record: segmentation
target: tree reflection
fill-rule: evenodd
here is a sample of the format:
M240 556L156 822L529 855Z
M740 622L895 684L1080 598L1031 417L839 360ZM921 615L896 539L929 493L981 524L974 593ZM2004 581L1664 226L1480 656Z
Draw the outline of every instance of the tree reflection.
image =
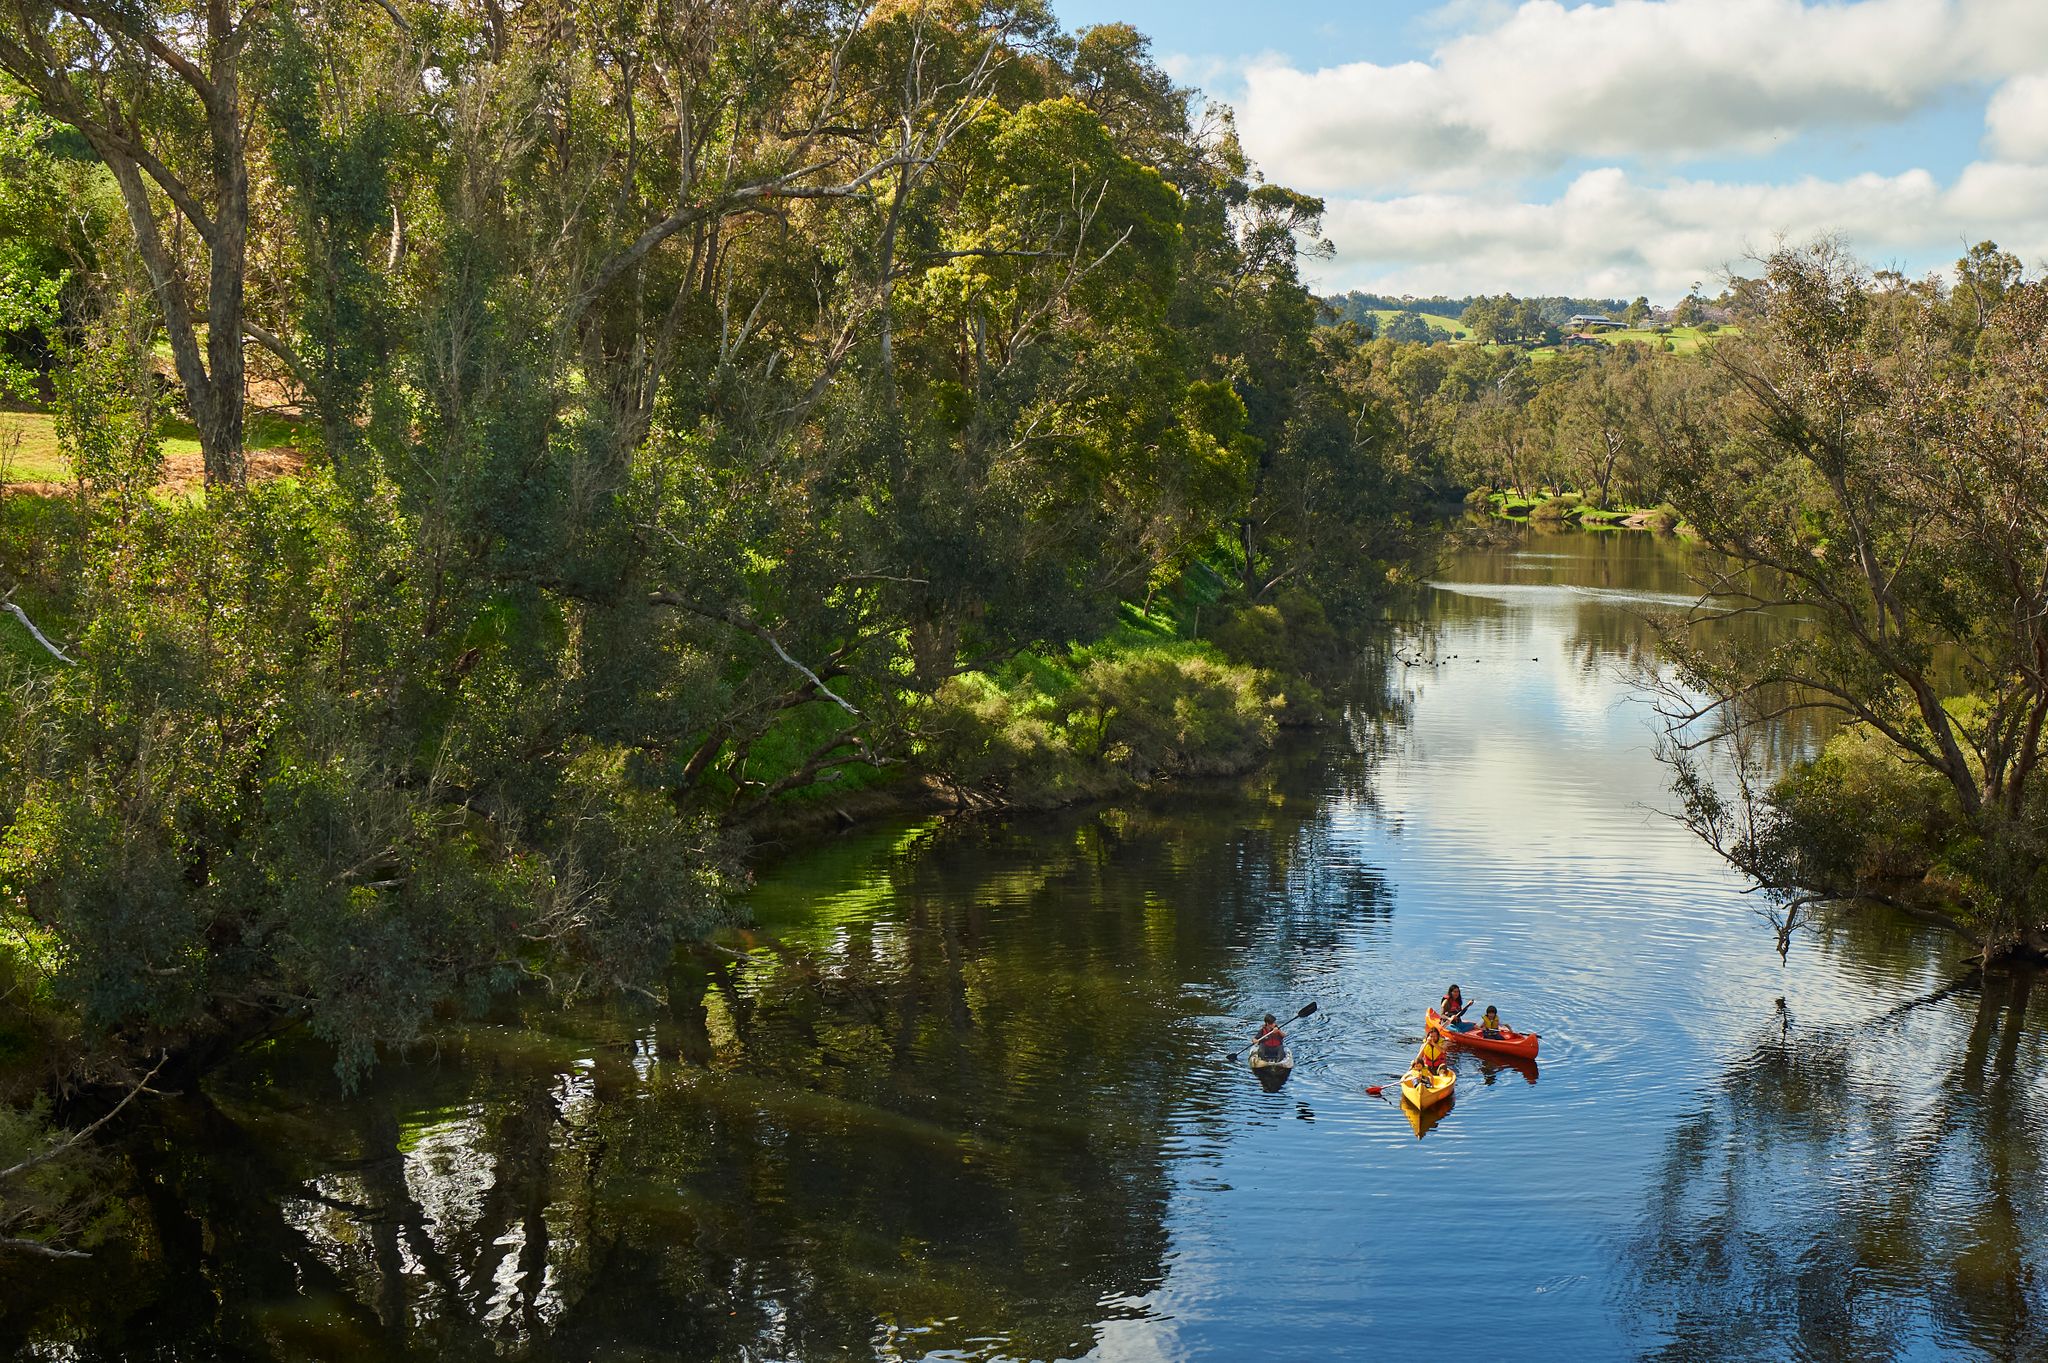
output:
M1972 999L1951 987L1895 1010L1854 1036L1812 1036L1789 1024L1733 1065L1702 1107L1679 1125L1666 1148L1661 1183L1626 1254L1632 1270L1625 1306L1657 1343L1646 1356L1671 1360L1760 1356L1866 1360L1970 1352L1993 1358L2040 1357L2048 1348L2042 1285L2029 1265L2038 1262L2048 1194L2040 1182L2048 1135L2034 1052L2022 1063L2033 977L1990 977ZM1975 1005L1966 1031L1957 1008Z
M0 1354L68 1344L79 1358L127 1356L360 1359L870 1357L954 1349L966 1355L1073 1356L1091 1348L1103 1318L1141 1300L1164 1278L1172 1133L1190 1118L1207 1131L1216 1061L1207 1000L1189 986L1371 930L1392 911L1384 884L1331 849L1324 777L1310 752L1226 792L1200 790L1084 813L856 839L774 877L793 891L774 931L750 932L676 960L662 1011L521 1019L445 1032L435 1053L389 1064L363 1093L341 1094L322 1056L285 1047L159 1108L130 1144L137 1238L39 1297L0 1293Z

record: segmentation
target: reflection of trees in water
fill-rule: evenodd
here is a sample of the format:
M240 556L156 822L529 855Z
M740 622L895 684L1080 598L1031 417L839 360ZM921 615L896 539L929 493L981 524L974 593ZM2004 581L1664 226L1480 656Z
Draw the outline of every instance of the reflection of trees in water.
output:
M1875 1360L1966 1349L1999 1358L2042 1357L2048 1350L2048 1301L2035 1271L2048 1195L2042 1184L2048 1120L2033 1074L2037 1053L2020 1062L2032 977L1991 977L1980 990L1968 1035L1943 1042L1915 1033L1909 1069L1888 1062L1892 1029L1910 1019L1951 1018L1952 988L1903 1006L1856 1035L1803 1036L1788 1025L1733 1066L1702 1108L1679 1125L1666 1148L1662 1182L1627 1253L1633 1272L1622 1306L1659 1343L1646 1356L1674 1360L1762 1357Z
M1710 635L1717 652L1759 658L1788 643L1807 628L1796 609L1730 613L1710 605L1688 609L1726 581L1726 561L1689 541L1636 533L1548 532L1532 529L1509 538L1462 549L1446 561L1448 579L1482 585L1472 592L1439 591L1427 605L1433 628L1417 636L1416 650L1434 658L1434 632L1450 624L1505 633L1504 643L1518 651L1531 644L1539 626L1537 613L1514 594L1547 588L1540 598L1560 626L1567 658L1581 678L1621 681L1653 695L1667 689L1661 643ZM1794 710L1764 728L1754 755L1772 772L1815 754L1838 723L1828 712ZM1754 698L1760 710L1785 709L1793 693L1764 691ZM1488 585L1505 591L1504 596L1485 595Z
M1170 1134L1216 1072L1206 1002L1187 987L1271 951L1309 951L1391 911L1385 889L1369 872L1332 870L1320 767L1281 762L1245 787L1028 821L972 823L834 868L785 939L753 939L677 963L670 1008L657 1019L581 1016L561 1021L601 1040L506 1027L450 1031L439 1055L388 1066L363 1094L340 1095L317 1055L283 1052L199 1094L163 1104L131 1146L142 1248L0 1308L0 1353L75 1334L83 1358L154 1349L172 1356L396 1358L831 1357L944 1349L1069 1357L1091 1347L1107 1301L1141 1299L1163 1276Z

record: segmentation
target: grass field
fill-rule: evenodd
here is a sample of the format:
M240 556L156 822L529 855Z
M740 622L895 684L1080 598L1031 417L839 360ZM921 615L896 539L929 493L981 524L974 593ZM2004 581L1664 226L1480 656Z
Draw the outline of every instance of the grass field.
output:
M45 413L0 412L0 479L9 482L66 483L71 477L69 463L59 448L53 415ZM250 452L281 448L292 444L296 429L294 421L254 412L247 419L245 445ZM172 418L165 423L164 451L167 461L196 460L201 452L195 427L181 418Z
M1739 334L1739 327L1724 326L1714 333L1705 333L1694 327L1673 327L1667 335L1648 329L1636 329L1598 333L1595 338L1605 344L1641 343L1656 346L1668 340L1675 353L1684 354L1694 353L1717 337Z
M1458 340L1468 339L1472 333L1453 319L1426 313L1420 313L1421 318L1430 329ZM1400 314L1400 309L1376 309L1371 311L1376 329L1382 327L1389 321Z

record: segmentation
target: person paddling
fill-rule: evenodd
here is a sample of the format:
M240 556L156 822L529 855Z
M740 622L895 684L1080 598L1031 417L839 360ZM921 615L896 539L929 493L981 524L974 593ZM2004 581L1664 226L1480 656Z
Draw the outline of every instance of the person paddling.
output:
M1447 1053L1440 1028L1433 1024L1428 1026L1425 1040L1411 1067L1428 1075L1439 1074L1447 1065Z
M1262 1059L1277 1060L1284 1056L1286 1039L1273 1014L1264 1015L1263 1023L1255 1043Z
M1452 982L1437 1007L1439 1014L1446 1025L1454 1024L1462 1020L1462 1014L1467 1006L1463 999L1459 985Z
M1507 1030L1501 1022L1496 1005L1489 1005L1486 1009L1480 1024L1480 1034L1487 1039L1499 1040Z

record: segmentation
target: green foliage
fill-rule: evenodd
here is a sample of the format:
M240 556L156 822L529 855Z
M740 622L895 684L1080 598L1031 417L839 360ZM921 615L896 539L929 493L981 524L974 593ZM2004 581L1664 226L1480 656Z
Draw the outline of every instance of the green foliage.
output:
M147 228L189 244L192 206L146 190L81 243L50 235L84 270L55 385L72 520L7 516L0 559L76 667L6 638L7 730L28 740L0 757L0 936L37 945L47 1007L81 1028L84 1069L165 1046L202 1062L293 1022L332 1040L348 1075L446 1011L543 979L560 990L648 988L675 943L722 917L737 852L723 832L779 806L926 767L1051 798L1250 762L1269 743L1280 700L1263 672L1173 634L1197 602L1239 653L1330 651L1331 617L1362 616L1417 554L1404 446L1376 402L1357 334L1320 327L1297 258L1322 253L1320 200L1262 180L1227 127L1207 125L1124 25L1063 36L1041 5L606 7L574 1L546 24L444 9L295 9L252 16L218 58L235 66L230 121L210 120L185 74L123 45L110 82L135 100L134 130L207 200L207 264L167 267ZM243 489L232 447L242 394L288 410L304 471ZM203 498L154 496L176 407L207 442ZM22 57L38 96L89 142L104 130ZM208 40L145 7L117 19L172 46ZM1485 360L1447 364L1461 393L1497 375ZM248 177L248 251L234 248L236 176Z
M1470 330L1475 339L1486 344L1555 345L1560 335L1556 321L1547 315L1541 303L1532 299L1518 299L1509 293L1497 296L1476 298L1460 317L1461 324Z
M1872 275L1829 240L1777 252L1751 288L1743 334L1715 343L1715 372L1729 376L1719 391L1674 392L1666 438L1654 446L1674 512L1753 584L1746 606L1796 605L1800 629L1763 647L1672 638L1667 645L1684 683L1744 730L1773 696L1843 714L1889 746L1890 760L1841 749L1784 788L1785 836L1812 853L1784 874L1792 890L1824 895L1855 891L1888 831L1926 835L1936 852L1922 887L1991 953L2021 944L2039 950L2048 927L2048 828L2038 784L2048 687L2040 669L2048 593L2037 572L2048 538L2048 490L2028 427L2048 377L2048 286L2016 277L1991 248L1975 253L1988 293L2011 281L1979 325L1960 326L1953 298L1939 284ZM1857 803L1867 797L1892 803L1875 827ZM1928 793L1938 786L1953 813L1937 818Z
M1457 331L1442 325L1432 325L1423 314L1410 310L1401 310L1376 321L1376 335L1387 340L1400 343L1430 344L1462 333L1462 325Z
M1829 740L1820 757L1786 775L1769 794L1771 817L1758 839L1757 854L1778 864L1774 877L1786 884L1825 884L1893 889L1917 881L1956 850L1949 845L1963 826L1952 794L1937 775L1903 758L1896 746L1864 726L1849 726Z
M113 1160L104 1152L85 1145L72 1147L0 1182L0 1240L24 1240L58 1252L78 1253L116 1237L128 1221L120 1203L110 1197ZM62 1147L65 1133L51 1121L48 1100L40 1096L22 1106L0 1105L0 1170L31 1162Z
M35 395L36 371L28 357L47 348L58 323L60 297L70 273L57 264L49 241L38 238L37 217L48 214L62 192L55 165L46 147L55 127L22 101L0 99L0 199L0 400L23 400Z
M73 477L92 498L106 498L112 505L112 524L124 531L163 473L163 440L169 400L157 382L151 344L153 330L147 313L133 302L123 304L66 357L67 362L56 374L55 434Z
M995 792L1020 805L1048 804L1121 790L1156 778L1237 772L1269 750L1283 703L1268 672L1224 660L1208 643L1180 641L1076 648L1060 659L1021 658L997 675L969 673L942 686L920 723L925 763L958 787Z

